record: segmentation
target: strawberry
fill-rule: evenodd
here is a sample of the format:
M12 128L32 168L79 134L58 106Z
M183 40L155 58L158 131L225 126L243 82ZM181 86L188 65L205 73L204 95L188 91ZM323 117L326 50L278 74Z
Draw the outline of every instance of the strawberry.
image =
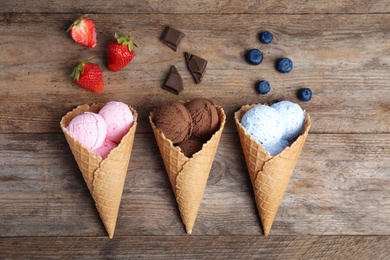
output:
M91 48L95 47L97 43L95 23L85 15L83 16L82 16L72 23L72 25L68 28L67 32L70 32L72 39L76 42L80 44L88 47Z
M109 41L107 48L107 65L110 70L115 72L120 70L125 67L129 63L130 63L133 58L135 54L134 47L137 47L135 43L130 39L130 32L128 35L122 34L119 35L116 33L114 34L115 40Z
M99 93L103 91L104 87L104 84L102 72L100 68L97 64L91 63L88 62L91 61L93 57L89 57L77 65L74 69L71 75L76 83L81 87L93 92Z

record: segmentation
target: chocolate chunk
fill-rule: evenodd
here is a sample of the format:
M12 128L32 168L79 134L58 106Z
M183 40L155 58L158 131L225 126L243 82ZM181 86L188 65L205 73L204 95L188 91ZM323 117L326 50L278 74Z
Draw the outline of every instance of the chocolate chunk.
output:
M184 90L182 77L181 76L175 66L172 66L169 74L162 88L175 94L178 95Z
M189 53L185 52L185 57L188 69L189 69L194 79L196 84L199 84L201 81L205 73L207 64L207 60L204 59Z
M167 27L164 31L161 37L161 41L164 43L173 50L176 51L179 44L182 39L184 38L185 34L171 27Z

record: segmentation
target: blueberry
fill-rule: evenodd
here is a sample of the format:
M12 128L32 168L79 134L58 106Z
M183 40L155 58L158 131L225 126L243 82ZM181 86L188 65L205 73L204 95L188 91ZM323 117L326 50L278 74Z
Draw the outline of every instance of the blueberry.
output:
M270 90L271 87L270 86L269 82L265 80L262 80L257 82L255 87L257 91L261 94L267 94Z
M306 102L310 100L311 100L312 96L312 91L308 88L301 88L300 90L299 88L297 95L300 100L304 102Z
M253 65L258 65L262 62L263 58L263 55L261 51L257 49L250 49L246 54L246 58L247 62Z
M273 39L273 35L272 33L268 31L264 31L259 34L259 39L262 43L267 44L271 43Z
M284 73L289 73L293 68L293 62L288 58L280 58L282 59L278 59L276 63L276 68L279 72Z

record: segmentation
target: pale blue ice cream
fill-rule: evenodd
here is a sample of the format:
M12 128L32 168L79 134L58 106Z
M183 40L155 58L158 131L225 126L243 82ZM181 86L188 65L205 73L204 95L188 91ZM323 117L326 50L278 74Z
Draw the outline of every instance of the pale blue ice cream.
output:
M241 123L246 130L257 142L265 147L268 147L276 143L280 140L283 135L284 131L284 125L280 117L274 108L268 106L262 105L257 105L246 112L242 118Z
M302 130L305 118L304 112L298 104L288 101L281 101L270 106L262 105L258 105L247 111L241 119L241 123L248 133L262 146L265 151L269 152L272 157L280 153L292 143L298 136Z
M284 125L284 133L282 139L288 140L290 142L294 140L300 133L304 124L305 116L304 112L298 104L288 101L281 101L270 106L275 109L280 117Z
M288 141L283 139L280 139L279 141L273 144L269 145L263 145L263 149L270 153L271 156L274 156L280 153L286 148L290 145Z

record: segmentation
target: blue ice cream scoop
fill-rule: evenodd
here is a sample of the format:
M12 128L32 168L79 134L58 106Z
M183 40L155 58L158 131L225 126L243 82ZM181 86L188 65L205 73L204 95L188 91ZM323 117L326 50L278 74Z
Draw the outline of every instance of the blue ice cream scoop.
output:
M281 138L284 132L284 125L281 118L278 114L275 109L269 106L263 105L257 105L249 110L245 113L241 120L242 125L251 136L260 144L265 146L269 146L274 144L278 142Z
M294 140L300 133L303 127L305 116L304 112L301 107L297 104L289 101L284 100L273 104L271 107L275 109L284 124L284 133L282 138L290 142Z
M275 156L282 152L282 151L290 145L288 141L283 139L280 139L279 141L273 144L269 145L265 145L264 144L263 149L270 153L271 156Z

